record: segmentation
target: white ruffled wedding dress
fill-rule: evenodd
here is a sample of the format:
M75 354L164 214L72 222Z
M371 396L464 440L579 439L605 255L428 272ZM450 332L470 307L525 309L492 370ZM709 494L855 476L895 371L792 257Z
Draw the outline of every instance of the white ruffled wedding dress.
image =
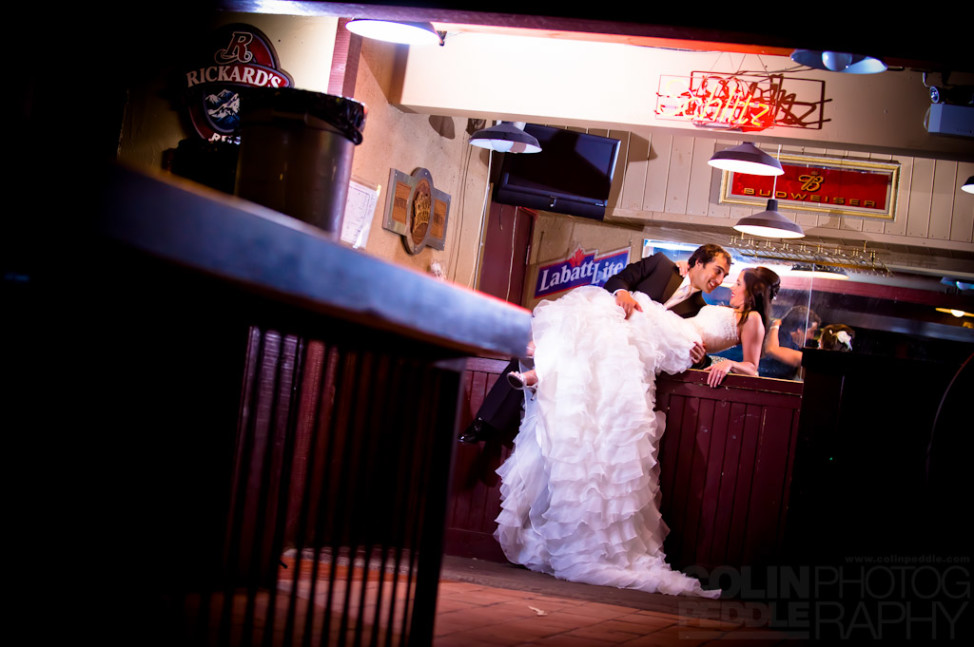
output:
M599 287L579 287L558 300L541 302L534 311L533 336L536 347L534 361L539 380L536 394L526 393L525 412L511 457L500 467L502 507L495 535L509 561L567 580L663 593L719 597L720 590L703 590L698 580L671 569L661 548L668 529L659 514L657 449L664 427L664 414L654 411L656 375L661 371L674 374L690 368L689 353L694 341L703 339L709 352L716 352L739 343L736 312L723 306L705 306L695 318L682 319L639 292L634 295L644 310L627 320L612 294Z

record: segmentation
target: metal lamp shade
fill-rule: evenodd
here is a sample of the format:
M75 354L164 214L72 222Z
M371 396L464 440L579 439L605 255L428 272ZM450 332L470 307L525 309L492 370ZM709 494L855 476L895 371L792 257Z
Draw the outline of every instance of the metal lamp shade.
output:
M476 131L471 137L470 141L471 145L500 152L525 153L536 153L541 151L541 147L537 139L516 126L510 122L504 122L494 126Z
M780 163L776 159L765 153L749 142L745 142L740 145L715 153L707 163L712 166L724 170L750 175L773 176L780 175L784 173Z
M792 52L791 59L795 62L812 68L844 73L859 74L869 74L883 72L888 68L880 59L863 55L840 52L807 50L799 49Z
M412 45L421 45L442 44L441 37L435 30L432 24L428 22L402 22L371 19L353 19L346 24L347 30L364 37L394 43Z
M789 220L777 212L777 200L770 199L767 206L767 210L759 213L741 218L733 228L737 231L751 235L772 238L801 238L805 235L801 227L796 223Z

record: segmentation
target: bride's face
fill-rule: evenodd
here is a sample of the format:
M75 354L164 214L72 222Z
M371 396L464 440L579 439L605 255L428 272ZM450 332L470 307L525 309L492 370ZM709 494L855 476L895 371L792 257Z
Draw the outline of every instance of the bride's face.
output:
M746 290L743 279L743 271L738 276L734 285L731 289L731 294L729 304L732 308L738 309L742 307L745 302L744 297Z

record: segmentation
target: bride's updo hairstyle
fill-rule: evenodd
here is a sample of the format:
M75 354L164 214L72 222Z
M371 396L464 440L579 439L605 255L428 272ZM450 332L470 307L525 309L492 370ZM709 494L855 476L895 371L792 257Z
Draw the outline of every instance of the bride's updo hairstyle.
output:
M758 312L766 330L771 316L771 302L779 291L780 285L780 279L774 271L762 266L750 268L743 271L742 276L745 287L743 310L738 325L741 329L751 311Z

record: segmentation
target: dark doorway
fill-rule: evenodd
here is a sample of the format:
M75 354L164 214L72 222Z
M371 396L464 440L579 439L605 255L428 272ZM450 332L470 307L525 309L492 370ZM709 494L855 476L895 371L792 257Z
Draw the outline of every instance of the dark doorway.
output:
M517 305L522 305L527 265L536 212L520 207L492 203L490 207L484 237L482 260L478 289L483 292Z

